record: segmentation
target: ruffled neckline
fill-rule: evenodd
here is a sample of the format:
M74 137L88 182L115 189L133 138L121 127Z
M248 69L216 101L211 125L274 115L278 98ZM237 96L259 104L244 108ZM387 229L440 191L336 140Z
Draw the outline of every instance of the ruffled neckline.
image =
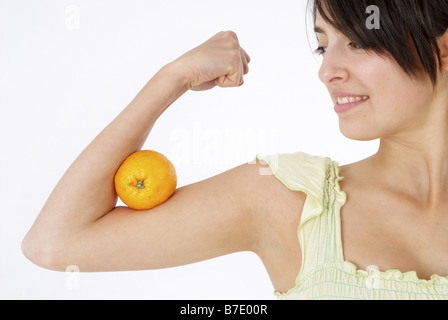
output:
M413 271L403 272L397 269L390 269L386 271L381 271L375 267L368 268L367 270L358 269L357 266L349 261L345 260L343 263L344 271L354 275L358 277L376 279L382 279L399 281L408 282L413 282L417 284L425 286L440 285L448 285L448 277L437 275L439 274L434 274L428 279L422 279L418 277L417 272Z
M384 272L375 267L368 268L368 270L364 270L358 269L356 265L346 260L341 263L326 263L320 267L323 267L329 264L345 273L351 274L357 278L363 279L363 283L371 283L372 289L375 285L375 280L386 280L391 281L413 283L418 286L428 288L426 290L433 286L448 285L448 277L441 276L437 274L432 275L429 280L419 278L415 271L403 272L396 269L391 269ZM285 292L277 291L279 290L274 291L275 296L281 298L286 297L292 294L301 286L300 275L296 280L295 286Z

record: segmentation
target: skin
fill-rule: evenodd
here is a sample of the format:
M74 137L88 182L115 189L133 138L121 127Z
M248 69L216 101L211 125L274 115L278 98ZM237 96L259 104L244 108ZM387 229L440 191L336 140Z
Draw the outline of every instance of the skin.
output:
M423 75L418 79L412 79L390 58L368 53L340 35L318 16L316 26L320 46L326 48L319 76L331 95L340 91L369 96L368 100L356 108L339 115L340 129L346 137L357 140L381 139L378 153L367 159L341 168L341 174L344 178L340 186L347 194L348 201L341 211L342 239L345 259L364 269L370 265L377 265L382 271L397 269L403 272L415 270L420 278L429 279L433 274L448 275L448 108L447 46L448 31L439 41L444 63L439 73L439 81L435 89L427 75Z
M83 271L142 270L171 267L195 262L239 251L251 251L257 254L265 265L275 289L284 292L293 287L301 266L301 253L297 235L305 194L288 190L273 175L260 175L263 164L245 164L211 178L178 189L168 201L150 210L136 211L126 207L116 207L117 198L113 186L113 177L118 167L127 156L143 146L154 124L161 114L188 90L207 90L216 87L237 87L243 84L250 60L234 32L221 32L164 67L145 85L135 98L86 148L73 163L56 186L22 243L22 250L26 257L43 268L64 271L68 265L76 265ZM374 264L383 269L417 270L423 278L433 273L447 274L448 230L446 184L448 118L440 116L448 112L447 94L440 89L434 94L425 83L416 85L390 61L347 48L347 40L318 19L317 23L326 35L319 34L321 45L328 46L319 75L330 91L337 89L371 96L365 107L340 116L341 132L352 138L363 139L382 138L381 148L376 156L342 168L343 190L347 192L348 200L342 211L343 246L346 259L355 263L361 268ZM440 74L439 88L447 88L448 40L447 34L441 41L445 64ZM390 79L388 86L384 84L384 79ZM106 185L100 190L93 186Z
M163 112L188 90L208 90L217 86L225 88L241 86L248 71L249 56L240 45L236 33L230 32L221 32L162 68L142 89L133 100L86 148L68 169L54 189L22 243L22 251L29 260L46 269L64 271L68 265L77 265L81 271L145 270L178 266L241 251L252 251L262 257L277 288L284 289L293 284L298 271L300 253L296 233L301 213L296 209L303 205L304 194L290 192L272 176L260 175L261 164L245 164L212 178L190 185L178 188L169 200L150 210L135 211L129 208L116 206L117 199L113 184L114 174L126 157L143 146L154 124ZM97 185L105 186L98 190Z

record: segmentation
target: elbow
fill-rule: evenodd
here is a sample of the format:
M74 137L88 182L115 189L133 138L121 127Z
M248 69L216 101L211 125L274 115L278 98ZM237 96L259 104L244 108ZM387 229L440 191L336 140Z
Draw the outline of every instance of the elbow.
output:
M40 237L33 235L34 231L31 229L22 241L21 245L21 249L23 254L29 261L38 266L42 268L54 271L65 271L65 268L61 267L60 255L58 254L58 250L52 242L40 238Z

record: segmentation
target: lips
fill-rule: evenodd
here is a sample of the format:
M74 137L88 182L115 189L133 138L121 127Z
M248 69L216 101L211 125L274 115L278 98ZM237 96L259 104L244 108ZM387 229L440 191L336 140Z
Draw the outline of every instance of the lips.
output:
M339 114L344 113L350 110L355 108L370 99L370 97L366 95L356 95L348 93L342 92L333 92L332 94L333 100L335 104L335 111Z

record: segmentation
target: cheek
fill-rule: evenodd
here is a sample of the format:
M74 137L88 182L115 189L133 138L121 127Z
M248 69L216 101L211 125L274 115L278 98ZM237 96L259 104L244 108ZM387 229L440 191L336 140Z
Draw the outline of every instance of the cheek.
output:
M360 76L367 81L366 86L372 101L373 112L378 114L385 120L389 117L393 120L399 120L396 118L401 118L405 119L414 115L424 112L423 106L427 104L432 88L430 81L423 80L418 81L411 78L393 61L388 58L378 58L373 58L360 69Z
M373 140L405 130L412 126L420 124L427 118L427 108L424 107L431 102L427 101L432 88L430 84L414 81L403 71L393 63L380 58L376 59L373 58L366 61L362 67L357 66L356 73L352 73L363 86L366 94L370 96L370 100L365 108L353 113L350 116L340 117L340 128L342 133L349 138L362 141Z
M375 104L376 107L384 118L388 118L395 123L400 121L404 123L413 121L415 124L419 120L424 120L428 114L428 109L431 102L431 88L413 81L409 77L397 79L391 77L384 80L381 86L381 91Z

